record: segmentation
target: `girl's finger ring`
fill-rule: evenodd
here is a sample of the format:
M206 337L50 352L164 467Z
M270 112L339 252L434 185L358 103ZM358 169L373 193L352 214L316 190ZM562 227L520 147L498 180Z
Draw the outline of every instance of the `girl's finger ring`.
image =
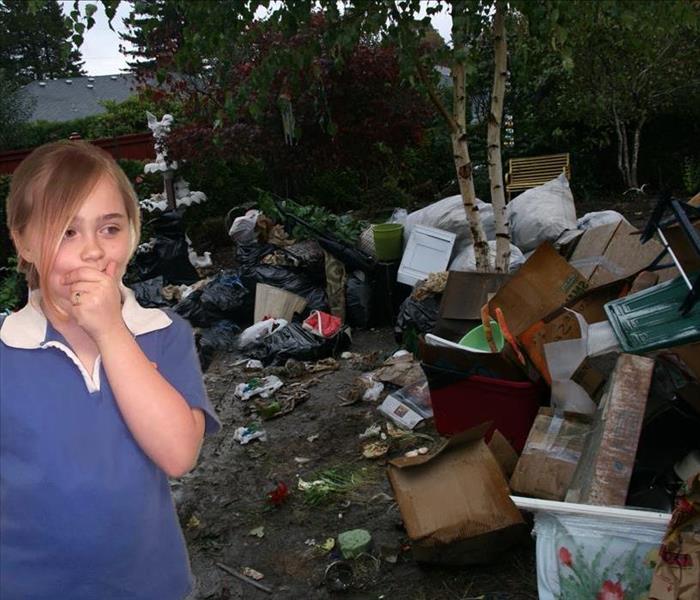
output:
M72 298L72 304L75 305L79 305L80 303L80 299L81 293L79 292L74 292Z

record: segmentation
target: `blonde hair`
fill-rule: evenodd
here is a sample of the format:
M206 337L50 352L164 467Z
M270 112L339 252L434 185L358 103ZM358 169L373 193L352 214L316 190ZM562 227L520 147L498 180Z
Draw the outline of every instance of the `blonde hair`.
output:
M44 145L33 150L22 162L13 173L7 203L7 226L17 246L15 236L24 234L30 224L37 226L41 234L41 247L34 250L39 260L26 261L18 251L18 270L24 274L30 289L36 289L45 281L53 266L60 242L67 228L79 210L84 200L101 179L106 176L112 179L121 194L129 223L132 241L131 254L136 249L140 234L140 217L138 200L131 184L123 171L112 157L104 150L85 141L77 140L65 140ZM49 290L42 290L45 300L55 307L54 299L46 296Z

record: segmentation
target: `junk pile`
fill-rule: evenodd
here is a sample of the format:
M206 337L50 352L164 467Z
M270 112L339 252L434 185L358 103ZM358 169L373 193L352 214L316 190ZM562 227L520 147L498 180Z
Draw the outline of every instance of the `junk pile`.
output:
M376 403L378 412L405 431L437 432L443 439L427 450L388 459L388 474L416 560L452 564L487 562L521 539L528 528L520 511L534 512L539 598L648 597L668 599L700 597L697 567L700 556L700 522L687 511L696 511L700 450L700 211L690 204L667 197L660 199L644 231L638 231L616 212L589 213L577 221L573 201L564 176L518 196L509 206L511 233L523 259L507 274L474 272L463 259L471 241L465 237L462 209L457 198L448 198L404 219L408 236L397 278L415 286L400 310L395 332L420 360L420 371L411 385L388 388L381 375L389 365L363 375L356 384L355 397Z
M507 209L513 241L510 273L477 273L460 197L447 198L412 214L396 211L389 223L358 230L357 245L347 236L348 221L308 221L316 212L303 212L292 202L269 201L231 216L228 232L235 245L236 267L222 270L198 266L181 240L185 237L176 211L161 216L161 233L149 250L165 257L159 261L136 258L133 270L138 297L149 306L168 306L194 325L204 368L218 350L237 351L249 375L235 394L256 416L235 433L241 444L268 439L260 421L287 414L307 398L312 375L339 368L333 356L355 362L366 371L349 390L338 390L344 405L373 403L381 421L360 435L365 459L387 461L387 472L416 561L465 564L490 561L528 534L522 511L534 513L540 598L623 596L667 598L698 598L697 562L700 557L698 520L670 514L681 506L697 507L697 474L700 463L700 211L690 204L663 197L641 233L617 213L605 211L578 218L568 183L563 176L514 198ZM405 349L388 358L349 354L350 328L390 322ZM491 246L495 237L490 205L478 204Z

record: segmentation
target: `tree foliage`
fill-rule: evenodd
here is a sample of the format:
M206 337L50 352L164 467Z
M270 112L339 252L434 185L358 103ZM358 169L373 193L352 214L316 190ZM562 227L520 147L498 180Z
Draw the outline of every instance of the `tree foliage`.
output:
M30 81L50 78L79 76L82 72L82 55L71 39L73 32L72 21L66 21L56 0L47 0L43 2L28 2L24 0L0 0L0 69L20 85ZM74 27L85 26L81 23L77 23Z

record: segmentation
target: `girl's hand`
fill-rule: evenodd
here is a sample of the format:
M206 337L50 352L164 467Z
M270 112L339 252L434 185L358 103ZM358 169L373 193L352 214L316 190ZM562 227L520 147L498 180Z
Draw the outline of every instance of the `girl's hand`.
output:
M121 296L116 275L116 263L111 261L103 272L91 267L83 267L70 272L65 277L63 283L69 286L72 315L80 327L98 344L112 332L124 325L121 313Z

